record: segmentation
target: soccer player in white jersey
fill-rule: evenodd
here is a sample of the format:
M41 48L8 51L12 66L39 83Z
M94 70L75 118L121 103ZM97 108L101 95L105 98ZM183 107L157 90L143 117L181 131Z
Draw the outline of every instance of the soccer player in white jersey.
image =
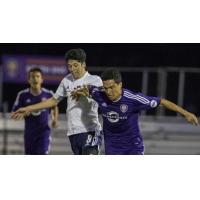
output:
M88 154L99 154L99 146L101 142L101 126L99 122L98 115L98 105L93 99L89 98L81 98L78 102L72 99L70 95L71 91L78 87L85 85L93 85L98 87L102 86L102 79L98 76L89 74L86 68L86 55L83 49L71 49L66 53L65 58L68 69L70 73L62 80L56 92L53 97L47 100L37 104L21 108L14 112L11 117L15 119L19 119L23 117L26 113L31 112L35 110L42 109L54 106L58 104L63 98L67 98L67 108L66 112L67 118L67 134L69 137L73 153L77 155Z
M158 97L152 97L123 88L122 87L122 79L121 75L119 71L115 69L108 69L102 73L103 88L92 86L86 86L80 89L76 90L71 94L73 98L77 100L83 96L91 97L97 101L101 112L103 117L103 128L105 147L105 153L112 155L140 155L144 154L144 148L143 139L141 135L138 123L139 113L143 110L152 109L157 107L160 105L166 108L179 113L190 123L194 125L198 125L198 121L195 115L185 110L179 106L165 99Z

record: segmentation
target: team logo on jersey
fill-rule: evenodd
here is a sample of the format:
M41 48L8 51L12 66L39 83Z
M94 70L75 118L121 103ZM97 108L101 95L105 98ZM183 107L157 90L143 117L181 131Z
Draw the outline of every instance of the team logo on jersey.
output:
M41 110L32 111L31 114L31 115L35 116L39 116L42 112L45 112L45 109L43 109Z
M150 103L150 106L153 108L157 106L157 102L154 100L153 99Z
M31 101L32 100L28 99L27 98L26 103L30 103Z
M37 111L33 111L30 113L34 116L39 116L41 114L41 110Z
M119 121L119 114L117 112L111 111L108 113L107 114L107 118L111 123L115 123Z
M111 111L105 114L102 114L104 115L102 116L107 118L109 122L114 123L118 122L120 120L126 120L127 118L127 116L120 116L119 113L118 113L114 111Z
M122 104L120 107L120 110L124 113L128 110L128 106L126 104Z
M101 104L103 108L104 107L107 107L107 104L105 102Z

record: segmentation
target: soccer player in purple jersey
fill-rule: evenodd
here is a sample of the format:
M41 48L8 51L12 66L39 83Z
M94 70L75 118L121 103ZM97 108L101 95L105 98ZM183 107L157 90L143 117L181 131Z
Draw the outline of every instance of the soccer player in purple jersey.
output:
M98 104L103 117L103 129L105 144L105 154L116 155L140 155L144 154L144 148L143 139L141 135L138 123L139 114L141 111L158 107L159 105L171 110L179 113L190 123L194 125L198 125L198 121L195 115L185 110L179 106L165 99L158 97L145 96L144 94L140 93L136 93L128 89L122 88L122 79L121 75L119 71L115 69L108 69L102 73L103 88L100 88L92 86L85 86L84 88L75 90L71 94L74 99L78 100L82 96L91 96Z
M50 135L51 131L48 123L49 121L49 117L50 109L43 109L27 113L25 117L25 123L24 142L25 154L30 155L43 155L48 154L50 142ZM22 107L34 104L45 100L53 96L53 92L41 87L43 82L42 71L38 68L32 68L28 73L28 81L31 87L21 91L18 94L12 110L13 112ZM58 111L57 105L51 109L52 125L54 129L57 125Z

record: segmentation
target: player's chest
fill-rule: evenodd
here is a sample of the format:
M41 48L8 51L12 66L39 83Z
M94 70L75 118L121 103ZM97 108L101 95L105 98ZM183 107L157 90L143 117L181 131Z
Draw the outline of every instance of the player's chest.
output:
M68 97L69 96L70 96L72 91L77 90L75 89L81 88L86 85L90 85L91 83L91 81L86 79L85 80L79 81L79 80L72 82L68 82L65 86L65 91Z
M26 106L38 103L43 101L47 99L47 97L45 96L26 96L28 97L24 98L23 104L25 105L23 106Z
M123 103L113 104L107 104L106 102L102 102L101 106L101 110L103 118L107 121L111 123L114 123L122 121L127 120L131 113L131 110L130 110L128 105Z

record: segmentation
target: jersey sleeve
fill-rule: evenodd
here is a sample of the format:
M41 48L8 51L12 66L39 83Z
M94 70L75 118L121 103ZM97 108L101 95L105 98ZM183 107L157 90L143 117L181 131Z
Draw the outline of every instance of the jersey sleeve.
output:
M53 97L54 95L54 93L51 89L50 91L50 96Z
M48 90L48 98L50 98L54 96L54 92L52 90Z
M150 109L155 108L158 106L159 106L161 98L157 97L149 96L147 96L141 93L133 93L135 92L125 90L124 92L124 96L129 99L129 102L131 99L133 106L133 108L134 110L140 112L138 111L146 110Z
M17 110L21 107L23 107L23 96L21 92L20 91L17 95L16 99L12 108L12 112L16 111Z
M102 87L103 85L103 83L100 77L99 76L95 76L95 78L93 82L91 83L90 84L90 85L98 87Z
M57 89L56 93L52 96L57 100L60 101L66 97L67 95L66 89L65 88L64 81L62 81Z
M103 89L102 87L98 87L92 85L88 86L89 88L89 92L91 97L98 103L101 98L101 94Z
M141 93L137 93L134 97L136 99L134 99L139 111L142 110L147 110L155 108L159 106L161 99L160 97L147 96Z

